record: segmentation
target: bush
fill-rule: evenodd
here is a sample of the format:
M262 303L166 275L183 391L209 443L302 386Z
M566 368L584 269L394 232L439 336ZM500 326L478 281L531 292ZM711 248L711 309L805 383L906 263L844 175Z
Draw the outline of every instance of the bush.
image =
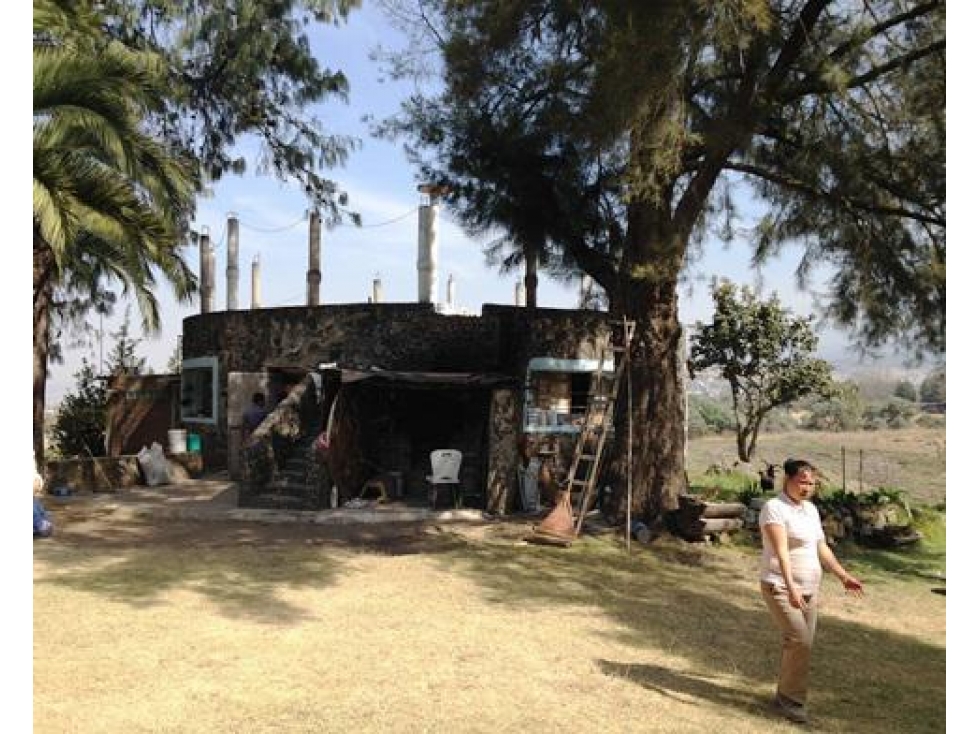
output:
M75 373L76 383L75 392L67 394L60 404L51 432L53 448L62 457L71 457L104 456L106 452L105 440L107 393L104 382L97 377L93 365L83 358L81 369Z
M842 382L834 384L834 394L826 398L811 400L809 406L809 416L804 426L813 430L834 431L850 431L859 429L863 423L864 405L860 395L858 386L852 382Z
M762 422L762 431L769 432L782 432L794 430L798 427L797 421L793 417L788 409L784 407L774 409L765 416Z
M934 405L946 403L946 377L945 368L932 371L922 382L919 389L919 395L921 402Z
M689 421L688 425L691 435L705 435L709 433L720 433L727 431L734 430L736 426L733 411L728 401L720 401L704 395L691 394L689 400ZM694 428L695 424L704 433L694 434Z
M913 383L909 380L902 380L896 387L894 393L895 397L912 402L917 402L917 391Z
M918 411L916 404L894 397L882 404L877 403L867 407L864 412L864 424L867 429L890 428L901 428L909 426Z

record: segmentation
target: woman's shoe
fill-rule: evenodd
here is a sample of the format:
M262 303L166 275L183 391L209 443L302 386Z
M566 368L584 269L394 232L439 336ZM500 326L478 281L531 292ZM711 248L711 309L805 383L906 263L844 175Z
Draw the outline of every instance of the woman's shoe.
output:
M774 700L773 705L777 712L794 723L805 724L809 724L809 719L804 706L789 699L777 693Z

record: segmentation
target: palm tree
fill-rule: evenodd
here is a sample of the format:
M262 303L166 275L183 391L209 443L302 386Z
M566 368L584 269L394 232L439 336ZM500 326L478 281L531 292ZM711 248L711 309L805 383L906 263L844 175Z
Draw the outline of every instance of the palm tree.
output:
M147 133L146 120L163 108L163 69L158 58L100 38L97 19L86 4L49 0L35 0L34 22L33 185L34 444L36 461L43 461L43 415L52 319L61 301L117 285L134 295L140 308L144 329L151 332L159 328L159 309L153 292L159 273L170 283L180 301L189 299L195 289L195 279L180 253L187 221L192 212L195 182L190 165Z

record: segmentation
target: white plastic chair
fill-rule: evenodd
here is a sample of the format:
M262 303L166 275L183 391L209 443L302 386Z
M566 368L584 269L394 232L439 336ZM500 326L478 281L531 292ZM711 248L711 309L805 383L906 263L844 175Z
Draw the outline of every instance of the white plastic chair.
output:
M456 508L461 507L461 494L459 482L459 474L463 452L455 449L439 449L431 452L430 456L432 468L432 474L425 477L430 486L429 493L430 506L434 509L436 505L438 489L442 486L450 486L453 494L453 503Z

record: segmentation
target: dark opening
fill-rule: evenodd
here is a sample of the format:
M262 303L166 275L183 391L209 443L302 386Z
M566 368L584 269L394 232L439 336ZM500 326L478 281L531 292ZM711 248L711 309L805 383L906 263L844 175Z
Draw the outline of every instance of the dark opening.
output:
M347 387L357 424L365 473L370 478L388 476L393 472L400 474L400 482L391 479L390 487L400 483L401 496L396 498L411 504L425 504L428 500L428 485L425 478L432 472L430 454L435 449L458 448L463 454L460 472L460 483L466 507L485 507L486 436L489 408L489 391L483 390L362 384Z

